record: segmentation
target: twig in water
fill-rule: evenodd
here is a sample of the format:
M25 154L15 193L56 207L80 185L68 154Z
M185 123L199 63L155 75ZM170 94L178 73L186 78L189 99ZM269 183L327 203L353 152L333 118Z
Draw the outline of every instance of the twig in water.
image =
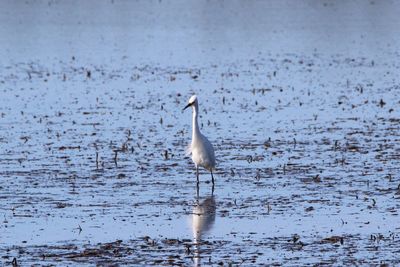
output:
M114 157L114 161L116 168L117 166L117 162L118 150L114 150L114 154L115 152Z

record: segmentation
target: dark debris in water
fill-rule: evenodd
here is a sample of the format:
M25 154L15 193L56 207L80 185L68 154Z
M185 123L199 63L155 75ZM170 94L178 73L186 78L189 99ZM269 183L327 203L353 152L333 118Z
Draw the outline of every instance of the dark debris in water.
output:
M133 240L118 240L111 242L78 246L74 245L30 246L21 247L15 246L9 249L6 254L2 257L5 262L17 261L21 265L34 264L38 259L43 265L61 264L65 265L76 264L84 265L91 264L112 266L117 265L145 265L157 266L161 265L186 266L195 262L207 265L238 265L269 264L274 265L278 263L273 257L268 257L268 254L282 253L286 255L279 264L289 263L294 264L300 264L306 259L308 263L315 264L333 265L340 263L346 265L376 265L382 262L378 252L367 257L358 257L360 241L372 250L387 243L391 246L396 246L392 236L387 238L381 235L374 235L368 240L361 240L362 236L331 236L319 239L317 237L312 240L303 238L296 234L289 239L289 243L287 237L275 238L264 238L257 240L250 238L246 238L239 244L228 241L219 240L194 242L189 239L154 239L148 236ZM307 254L325 253L332 249L350 252L343 256L326 254L323 260L316 258L308 258ZM389 262L399 264L400 260L396 259ZM246 246L253 248L251 252L246 250ZM15 252L19 253L17 257L11 257Z
M293 54L211 66L181 67L142 65L88 65L77 58L49 66L39 63L17 63L1 70L2 96L0 113L2 133L0 198L2 202L2 243L0 250L4 264L83 265L90 263L101 265L191 265L199 261L204 265L305 265L361 265L398 264L398 220L400 181L398 176L400 135L397 86L387 82L399 77L375 75L383 71L368 59L316 55L306 56ZM210 229L200 240L193 239L192 226L183 226L193 213L193 207L201 206L196 198L194 166L184 150L190 139L190 114L179 112L191 93L183 88L188 85L200 96L202 130L214 144L219 164L215 174L216 178L214 212L206 218ZM201 197L211 193L208 171L200 170ZM15 109L13 102L17 98L26 109ZM326 77L327 73L335 73L334 77Z

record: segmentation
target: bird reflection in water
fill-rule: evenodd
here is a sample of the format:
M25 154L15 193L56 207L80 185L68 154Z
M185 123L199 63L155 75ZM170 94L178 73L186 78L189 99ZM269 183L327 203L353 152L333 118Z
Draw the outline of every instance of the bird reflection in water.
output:
M200 245L201 247L201 240L203 235L210 231L214 224L216 216L216 204L214 194L214 186L212 186L211 194L206 197L201 201L199 194L199 187L197 187L196 202L193 208L192 217L193 245L194 243L194 266L200 266L201 252Z

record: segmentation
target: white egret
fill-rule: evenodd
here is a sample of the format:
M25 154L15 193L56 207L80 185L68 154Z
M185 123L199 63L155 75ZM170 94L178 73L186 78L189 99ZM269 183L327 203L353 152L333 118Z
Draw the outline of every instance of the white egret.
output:
M193 110L192 131L192 139L191 144L189 148L188 154L192 153L192 159L195 164L196 168L197 184L199 184L199 166L203 167L211 172L212 182L214 186L213 170L215 167L215 158L214 149L212 145L209 141L205 136L201 134L198 124L198 114L199 110L198 105L198 100L196 95L193 95L189 100L189 102L183 110L191 106Z

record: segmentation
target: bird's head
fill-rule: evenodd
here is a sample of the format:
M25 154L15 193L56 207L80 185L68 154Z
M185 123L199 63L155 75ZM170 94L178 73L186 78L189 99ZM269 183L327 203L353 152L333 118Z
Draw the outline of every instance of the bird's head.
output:
M194 95L189 99L188 103L183 110L184 110L191 106L196 105L197 105L198 102L197 97L198 96Z

